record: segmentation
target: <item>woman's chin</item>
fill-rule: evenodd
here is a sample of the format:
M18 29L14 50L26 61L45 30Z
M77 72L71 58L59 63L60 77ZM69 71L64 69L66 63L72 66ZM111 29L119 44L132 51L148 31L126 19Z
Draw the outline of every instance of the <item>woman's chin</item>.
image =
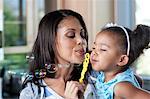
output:
M74 63L78 64L82 64L84 60L84 57L75 57L77 58L73 58L72 61Z
M82 64L84 60L82 59L74 59L73 62L75 64Z

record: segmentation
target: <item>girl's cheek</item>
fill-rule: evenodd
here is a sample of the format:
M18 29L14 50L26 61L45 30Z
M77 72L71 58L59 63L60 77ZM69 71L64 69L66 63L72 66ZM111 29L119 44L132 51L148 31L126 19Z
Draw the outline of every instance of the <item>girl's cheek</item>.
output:
M92 50L90 57L91 58L93 58L94 54L94 52Z

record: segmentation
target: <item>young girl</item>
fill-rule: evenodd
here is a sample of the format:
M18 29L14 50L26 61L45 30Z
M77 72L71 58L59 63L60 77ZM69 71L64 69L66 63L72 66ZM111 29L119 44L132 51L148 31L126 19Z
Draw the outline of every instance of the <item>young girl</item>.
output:
M143 25L138 25L136 29L132 32L132 31L122 26L109 24L111 25L107 25L104 29L103 27L102 31L97 34L94 44L90 59L92 66L93 70L97 71L101 71L100 72L96 80L96 85L95 83L96 90L97 96L98 94L98 99L150 99L150 93L140 88L140 86L131 68L130 67L133 62L139 57L142 52L143 54L143 49L147 48L149 47L150 37L150 27Z

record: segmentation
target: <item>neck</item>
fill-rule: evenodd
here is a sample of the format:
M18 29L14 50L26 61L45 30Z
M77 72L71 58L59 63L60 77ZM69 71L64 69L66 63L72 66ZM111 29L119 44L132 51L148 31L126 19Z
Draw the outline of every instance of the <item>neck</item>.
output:
M57 72L55 78L44 78L44 80L48 87L49 87L55 91L57 93L62 96L64 96L65 86L68 79L72 70L72 67L66 68L62 68L64 67L61 68L57 71L58 73Z
M44 78L44 80L48 87L55 91L55 92L61 96L64 96L65 87L65 83L63 78L54 79L48 78Z
M105 78L105 82L107 82L114 78L116 75L122 72L121 70L117 70L119 71L106 72L104 72Z
M60 79L58 78L64 79L65 82L68 80L73 69L72 65L71 67L60 67L55 76L56 79Z
M57 57L57 62L55 62L59 64L59 68L55 76L56 79L63 78L65 82L67 81L69 77L71 72L72 72L73 68L70 64L70 62L63 59L64 58ZM69 67L69 65L70 65L70 66Z
M72 65L71 67L59 67L58 71L56 73L54 78L47 78L43 79L47 82L48 85L56 84L52 82L57 80L62 82L66 82L68 80L73 69Z

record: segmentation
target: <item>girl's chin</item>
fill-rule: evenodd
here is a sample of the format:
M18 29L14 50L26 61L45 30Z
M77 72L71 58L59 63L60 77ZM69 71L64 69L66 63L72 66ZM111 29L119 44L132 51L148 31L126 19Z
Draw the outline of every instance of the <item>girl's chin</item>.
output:
M92 69L95 71L100 71L99 68L93 65L92 64Z

